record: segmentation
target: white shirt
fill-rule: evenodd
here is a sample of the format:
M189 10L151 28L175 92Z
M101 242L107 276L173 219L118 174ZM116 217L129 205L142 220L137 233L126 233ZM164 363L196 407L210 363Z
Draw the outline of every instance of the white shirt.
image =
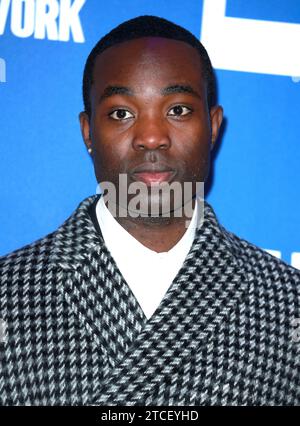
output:
M100 197L96 207L96 216L106 245L117 265L120 271L140 305L148 319L153 315L184 262L193 242L197 220L197 204L196 202L192 218L186 231L176 245L167 252L158 253L146 247L127 232L116 220L110 212L103 201L103 197Z

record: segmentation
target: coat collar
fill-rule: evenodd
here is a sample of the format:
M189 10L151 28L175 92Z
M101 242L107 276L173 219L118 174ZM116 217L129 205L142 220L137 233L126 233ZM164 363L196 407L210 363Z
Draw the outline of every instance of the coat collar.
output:
M88 197L81 202L78 207L73 213L58 229L54 235L54 241L53 248L50 255L50 263L56 266L60 266L63 270L70 271L75 270L81 267L83 259L90 260L93 253L100 253L103 249L106 251L105 244L100 231L96 230L90 214L91 206L99 199L99 195ZM201 243L218 241L218 250L220 255L229 256L234 256L236 251L237 246L231 238L229 233L219 224L213 209L205 200L204 205L204 220L201 228L197 230L191 251L195 252Z
M104 243L101 234L96 230L91 218L89 211L93 203L100 197L96 195L84 199L73 213L58 229L54 235L53 249L50 255L50 263L61 268L66 271L73 271L80 267L84 259L89 260L93 251L99 251Z

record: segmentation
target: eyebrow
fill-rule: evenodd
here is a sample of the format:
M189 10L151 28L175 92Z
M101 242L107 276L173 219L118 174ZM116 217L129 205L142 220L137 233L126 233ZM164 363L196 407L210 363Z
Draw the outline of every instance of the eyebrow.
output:
M201 95L190 85L175 84L166 87L161 90L161 94L164 96L171 95L169 94L186 93L191 94L201 99ZM128 87L124 86L114 86L108 85L104 90L99 99L99 104L105 99L115 95L119 95L134 96L134 91Z

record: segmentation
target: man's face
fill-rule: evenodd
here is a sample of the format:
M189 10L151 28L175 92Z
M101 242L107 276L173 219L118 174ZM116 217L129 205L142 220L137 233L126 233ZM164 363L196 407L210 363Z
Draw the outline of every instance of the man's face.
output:
M92 154L97 182L111 181L118 189L119 174L127 174L128 185L136 181L145 183L148 187L164 182L178 182L182 185L186 182L204 182L208 174L210 159L210 152L222 121L222 108L217 106L208 111L206 82L203 76L201 61L198 53L194 48L183 42L159 37L146 37L124 42L109 48L97 57L93 75L94 82L90 92L91 108L91 119L84 113L80 114L82 134L87 147L92 149Z

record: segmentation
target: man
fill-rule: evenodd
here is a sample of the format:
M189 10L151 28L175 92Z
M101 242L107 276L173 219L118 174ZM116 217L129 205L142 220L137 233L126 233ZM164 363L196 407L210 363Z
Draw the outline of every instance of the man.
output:
M219 224L211 207L205 202L203 211L197 183L205 181L209 171L210 153L216 141L222 120L222 108L216 104L213 71L205 49L195 37L184 29L161 18L144 16L123 23L98 42L88 57L83 78L84 111L80 115L82 136L93 161L97 180L102 188L117 190L108 197L88 197L57 231L36 242L1 259L1 317L8 327L1 354L0 400L3 405L23 404L36 405L56 404L127 405L295 405L299 404L299 348L292 323L299 315L299 294L300 272L227 231ZM193 196L186 200L192 206L192 214L177 214L184 201L185 185L190 183ZM155 193L151 190L160 186L166 188L175 182L178 186L165 204L165 192ZM140 189L139 203L133 204L132 184Z

